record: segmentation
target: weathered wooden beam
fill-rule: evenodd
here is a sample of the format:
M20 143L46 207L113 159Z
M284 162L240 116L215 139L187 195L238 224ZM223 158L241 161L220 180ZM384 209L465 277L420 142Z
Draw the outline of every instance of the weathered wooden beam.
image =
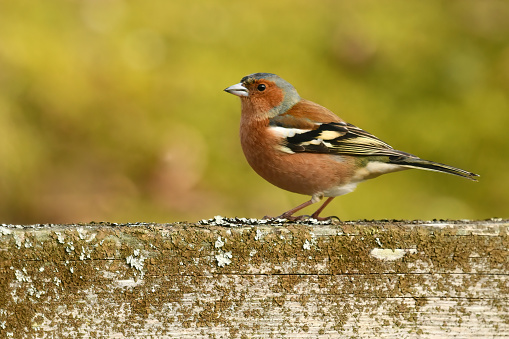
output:
M509 221L498 219L482 221L434 221L339 222L335 225L287 224L258 224L257 220L226 220L219 217L202 223L150 224L119 225L107 224L0 226L0 333L1 337L111 337L204 338L303 337L387 337L468 338L509 337Z

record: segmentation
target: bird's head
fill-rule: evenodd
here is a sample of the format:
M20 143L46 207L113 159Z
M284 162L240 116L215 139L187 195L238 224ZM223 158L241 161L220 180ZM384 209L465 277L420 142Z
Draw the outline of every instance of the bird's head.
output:
M246 114L253 115L258 118L271 118L284 113L300 101L300 96L292 85L277 75L269 73L254 73L241 79L240 83L231 86L225 89L225 91L240 97L242 105L242 114Z

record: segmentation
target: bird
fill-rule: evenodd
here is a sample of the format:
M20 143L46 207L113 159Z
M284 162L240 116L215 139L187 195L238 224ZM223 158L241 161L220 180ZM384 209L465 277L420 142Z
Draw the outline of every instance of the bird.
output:
M359 183L384 174L413 168L446 173L477 181L478 174L444 164L422 159L412 154L397 150L372 134L345 121L328 109L314 102L301 98L296 89L287 81L275 74L269 73L255 73L243 77L240 82L223 90L237 96L241 99L240 139L243 152L247 161L257 174L275 186L288 191L310 196L311 199L281 214L278 218L296 221L306 218L326 220L331 219L318 216L335 197L352 192ZM308 206L318 202L326 197L323 204L311 215L293 216L299 211Z

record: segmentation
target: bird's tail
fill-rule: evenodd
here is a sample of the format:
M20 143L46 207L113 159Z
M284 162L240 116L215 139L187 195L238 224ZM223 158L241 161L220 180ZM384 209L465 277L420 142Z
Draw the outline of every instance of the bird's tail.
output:
M447 165L414 157L396 156L398 157L391 157L389 162L395 164L410 168L414 168L433 171L446 173L455 175L466 178L471 180L476 181L479 175L468 171L457 168Z

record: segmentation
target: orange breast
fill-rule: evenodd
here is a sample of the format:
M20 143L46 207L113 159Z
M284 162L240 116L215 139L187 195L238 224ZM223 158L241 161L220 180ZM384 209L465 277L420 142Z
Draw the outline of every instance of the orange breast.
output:
M351 157L332 156L323 154L303 153L286 153L276 148L280 143L280 138L272 134L268 128L268 121L256 121L245 119L241 124L241 144L246 158L251 167L266 180L280 188L293 192L308 195L318 194L333 187L344 185L350 183L347 178L351 178L355 164Z

